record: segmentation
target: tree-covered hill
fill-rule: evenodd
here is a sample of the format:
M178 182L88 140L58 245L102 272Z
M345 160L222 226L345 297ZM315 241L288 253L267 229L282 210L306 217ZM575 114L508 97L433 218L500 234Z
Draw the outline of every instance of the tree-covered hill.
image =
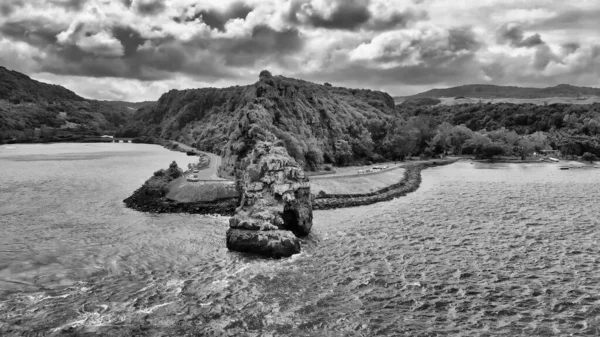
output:
M565 97L571 97L576 98L590 96L600 96L600 89L588 87L579 87L566 84L563 84L552 87L542 88L533 88L510 86L504 86L477 84L473 84L441 89L433 89L425 92L403 98L407 99L421 97L462 97L485 98L519 98L523 99L534 98Z
M21 73L9 70L0 66L0 143L4 141L17 141L21 142L36 141L49 141L72 140L114 131L124 124L133 111L124 104L86 99L61 86L48 84L37 81Z
M283 142L289 153L308 169L315 169L327 163L342 165L362 161L378 161L386 155L382 146L386 126L399 118L392 97L383 92L335 87L279 76L272 76L264 70L257 83L246 86L238 86L221 89L208 88L178 91L174 90L164 94L155 105L144 107L135 113L127 127L120 130L119 135L133 137L142 136L176 140L196 145L200 149L225 155L225 163L230 158L244 153L251 145L244 141L246 135L256 132L266 132Z

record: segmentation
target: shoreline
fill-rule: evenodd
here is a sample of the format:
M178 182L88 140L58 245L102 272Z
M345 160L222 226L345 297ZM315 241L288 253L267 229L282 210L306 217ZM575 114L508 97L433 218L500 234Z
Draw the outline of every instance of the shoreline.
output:
M460 159L452 159L450 160L440 160L410 164L405 166L404 177L397 183L373 192L361 194L327 194L313 195L313 210L323 210L361 206L387 201L406 195L417 190L421 182L421 171L428 168L452 164ZM226 216L232 216L238 206L239 197L220 199L208 202L178 202L167 198L146 193L143 185L129 197L123 200L127 207L138 211L158 213L216 214Z
M391 200L400 197L404 196L415 191L420 187L421 181L421 171L430 167L448 165L456 162L460 159L446 159L405 165L404 177L397 183L373 192L361 194L330 194L322 193L316 196L313 202L313 210L323 210L354 207L368 205Z

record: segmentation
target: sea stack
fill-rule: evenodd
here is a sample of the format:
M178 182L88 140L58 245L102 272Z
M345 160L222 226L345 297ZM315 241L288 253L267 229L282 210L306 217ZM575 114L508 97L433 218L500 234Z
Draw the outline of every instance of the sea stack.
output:
M238 185L241 195L241 203L236 213L230 220L230 227L227 232L227 247L231 250L259 254L274 258L287 257L300 252L300 242L298 238L309 234L312 226L312 208L309 181L299 164L290 156L285 148L266 141L259 141L248 154L239 164L240 170L236 175Z

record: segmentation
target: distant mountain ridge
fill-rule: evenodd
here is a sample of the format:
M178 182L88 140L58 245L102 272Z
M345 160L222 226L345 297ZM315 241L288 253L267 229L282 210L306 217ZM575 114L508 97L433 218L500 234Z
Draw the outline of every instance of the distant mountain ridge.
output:
M0 66L0 142L21 142L74 141L96 136L106 133L113 133L124 124L135 109L136 103L99 101L86 99L61 86L49 84L37 81L22 73Z
M441 89L434 89L414 95L396 98L409 99L427 97L433 97L437 98L444 97L462 97L485 98L517 98L526 99L560 97L567 97L576 98L584 96L600 96L600 89L591 87L579 87L566 84L561 84L553 87L537 88L510 86L502 86L483 84L473 84Z

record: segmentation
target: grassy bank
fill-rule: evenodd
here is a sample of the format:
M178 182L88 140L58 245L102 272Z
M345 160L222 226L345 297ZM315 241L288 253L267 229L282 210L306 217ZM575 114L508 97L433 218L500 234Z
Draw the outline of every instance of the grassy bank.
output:
M433 161L423 162L405 165L404 177L397 183L373 192L361 194L327 194L325 193L317 195L313 202L313 209L317 210L353 207L372 204L384 201L388 201L415 191L420 186L421 180L421 171L429 167L451 164L457 161L457 159L446 159Z
M363 175L358 176L354 175L350 176L335 176L318 179L311 179L310 183L311 187L311 193L317 195L320 193L333 194L346 194L367 193L376 191L397 183L404 175L404 168L395 168L395 169L383 172L377 174Z

